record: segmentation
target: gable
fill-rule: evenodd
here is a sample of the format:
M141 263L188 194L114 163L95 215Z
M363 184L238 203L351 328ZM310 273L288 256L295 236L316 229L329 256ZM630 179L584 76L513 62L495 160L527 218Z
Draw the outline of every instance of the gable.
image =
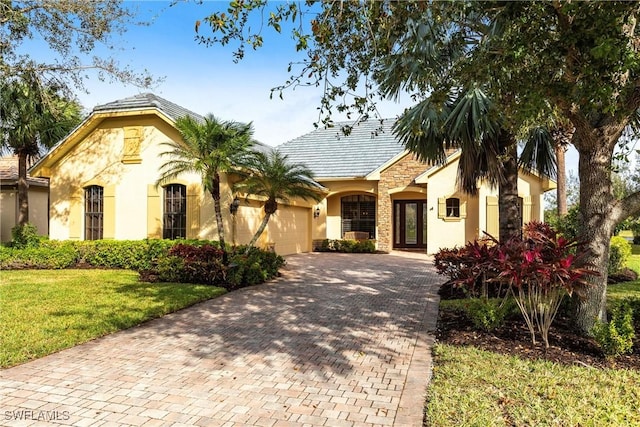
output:
M139 126L138 122L152 116L173 127L177 119L184 116L189 116L198 121L203 121L202 116L158 96L148 93L144 93L127 98L96 106L88 117L59 142L42 158L30 169L31 176L46 177L51 177L50 167L63 158L78 144L99 128L104 126L103 121L129 118L133 120L131 127ZM136 144L135 139L131 137L138 131L127 131L129 138L127 152L129 161L136 162L138 158L131 146Z

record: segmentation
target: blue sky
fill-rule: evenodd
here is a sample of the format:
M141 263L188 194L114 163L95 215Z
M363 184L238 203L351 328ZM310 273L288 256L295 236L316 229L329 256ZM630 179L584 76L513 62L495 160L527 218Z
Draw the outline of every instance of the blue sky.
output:
M206 1L201 4L181 2L173 6L167 1L129 1L128 6L137 7L143 19L152 21L149 26L133 26L123 35L116 38L119 48L114 57L122 65L140 71L146 69L155 77L164 79L153 89L142 89L117 82L100 82L92 72L86 83L87 93L76 93L80 101L89 111L96 105L144 92L149 91L201 114L211 113L223 119L254 123L255 136L259 141L274 146L313 130L313 123L317 121L321 94L318 88L302 87L284 92L282 101L277 95L270 99L270 89L284 83L289 76L287 69L289 62L296 59L295 45L289 33L283 28L283 34L278 34L265 26L265 42L263 47L255 51L249 49L242 61L234 64L232 54L236 45L207 47L195 41L195 22L202 19L213 11L226 8L228 1ZM379 105L383 117L396 117L408 104L386 102ZM200 28L200 34L211 34L210 29L204 22ZM334 121L345 119L336 115Z
M317 121L321 92L319 88L303 87L285 91L283 101L276 96L270 99L270 89L285 82L289 76L286 66L297 58L294 43L286 29L280 35L265 26L265 42L263 47L255 51L249 49L242 61L234 64L232 55L235 45L207 47L195 42L195 23L217 10L225 10L228 1L180 2L172 6L169 1L128 1L127 6L138 8L142 19L151 21L149 26L131 26L125 34L114 38L119 48L114 55L119 63L138 71L147 69L154 77L164 79L153 89L142 89L117 82L102 82L91 72L86 83L87 93L78 92L77 96L86 109L90 110L95 106L142 92L149 91L201 114L211 113L223 119L254 123L255 138L264 143L274 146L313 130L313 123ZM397 103L389 101L379 103L378 107L382 117L394 117L411 105L409 97ZM568 157L568 167L577 171L577 154L572 147ZM200 34L210 34L210 28L204 22L200 29ZM48 54L43 52L30 52L35 57ZM344 120L341 116L335 115L334 120Z

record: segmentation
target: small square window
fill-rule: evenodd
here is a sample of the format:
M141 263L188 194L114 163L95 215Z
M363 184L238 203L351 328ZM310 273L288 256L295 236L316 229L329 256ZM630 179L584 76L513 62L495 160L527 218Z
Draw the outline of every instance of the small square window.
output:
M459 218L460 216L460 200L457 198L450 198L446 199L446 217L449 218Z

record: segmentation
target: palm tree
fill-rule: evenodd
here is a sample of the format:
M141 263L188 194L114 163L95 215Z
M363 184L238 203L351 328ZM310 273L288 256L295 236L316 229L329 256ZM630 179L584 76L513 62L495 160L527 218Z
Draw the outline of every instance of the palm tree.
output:
M160 167L160 176L155 185L164 184L184 173L193 172L200 175L204 189L210 193L214 202L215 216L220 246L223 253L223 263L227 264L228 260L220 199L221 174L233 172L243 164L254 142L252 125L233 121L221 121L211 114L198 121L188 115L177 120L175 125L182 137L182 141L174 141L163 143L169 149L160 155L169 159Z
M2 150L11 152L18 157L18 168L17 197L19 209L17 225L21 227L29 223L29 211L27 171L28 165L37 159L81 122L81 107L76 101L66 98L61 92L61 88L50 82L44 82L33 73L26 73L14 78L0 81L0 123L1 137L0 142Z
M480 180L486 180L490 186L499 187L499 231L501 240L507 240L512 237L521 235L521 213L518 207L517 181L518 171L516 137L504 127L496 108L480 87L467 87L450 96L443 102L429 98L406 110L394 126L394 132L407 149L416 155L419 160L427 162L445 163L447 149L461 149L457 179L459 188L465 193L473 195L477 194L477 185Z
M234 190L242 193L265 197L266 199L263 207L265 215L258 229L249 243L249 248L253 246L264 231L271 217L278 210L278 201L286 202L294 198L318 201L322 199L321 187L313 181L312 172L302 164L289 163L287 156L273 150L267 154L260 152L254 152L246 168L239 172L241 180L234 185Z

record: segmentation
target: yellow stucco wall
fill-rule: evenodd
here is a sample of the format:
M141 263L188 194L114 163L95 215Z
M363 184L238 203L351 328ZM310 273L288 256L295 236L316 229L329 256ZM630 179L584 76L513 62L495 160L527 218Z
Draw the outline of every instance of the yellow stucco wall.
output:
M467 196L457 191L456 186L456 177L458 165L458 161L456 160L439 169L429 176L428 185L427 207L428 211L427 236L427 253L435 253L441 248L458 246L466 244L467 238L467 223L474 219L475 214L470 217L458 219L446 219L438 217L438 199L454 197L459 198L461 204L467 203Z
M38 234L44 236L48 235L48 189L39 187L31 186L29 193L29 222L37 227ZM8 242L12 240L11 229L16 225L18 216L17 195L17 191L13 189L2 189L0 192L0 241L4 242Z
M161 215L161 189L157 190L155 196L149 187L155 184L160 166L166 161L159 154L167 149L160 144L172 140L179 140L179 135L174 128L155 116L108 118L96 129L74 146L66 155L50 167L51 173L50 235L52 239L84 239L83 211L84 188L91 185L101 185L105 192L105 238L124 239L141 239L149 237L160 237ZM131 162L125 152L125 129L134 126L140 128L141 144L139 148L139 161ZM200 188L200 178L192 173L174 182L190 186L191 194L199 200L205 199ZM210 204L202 203L191 217L209 218L214 213ZM212 238L215 231L215 225L198 233L201 238ZM114 198L107 204L107 197Z

